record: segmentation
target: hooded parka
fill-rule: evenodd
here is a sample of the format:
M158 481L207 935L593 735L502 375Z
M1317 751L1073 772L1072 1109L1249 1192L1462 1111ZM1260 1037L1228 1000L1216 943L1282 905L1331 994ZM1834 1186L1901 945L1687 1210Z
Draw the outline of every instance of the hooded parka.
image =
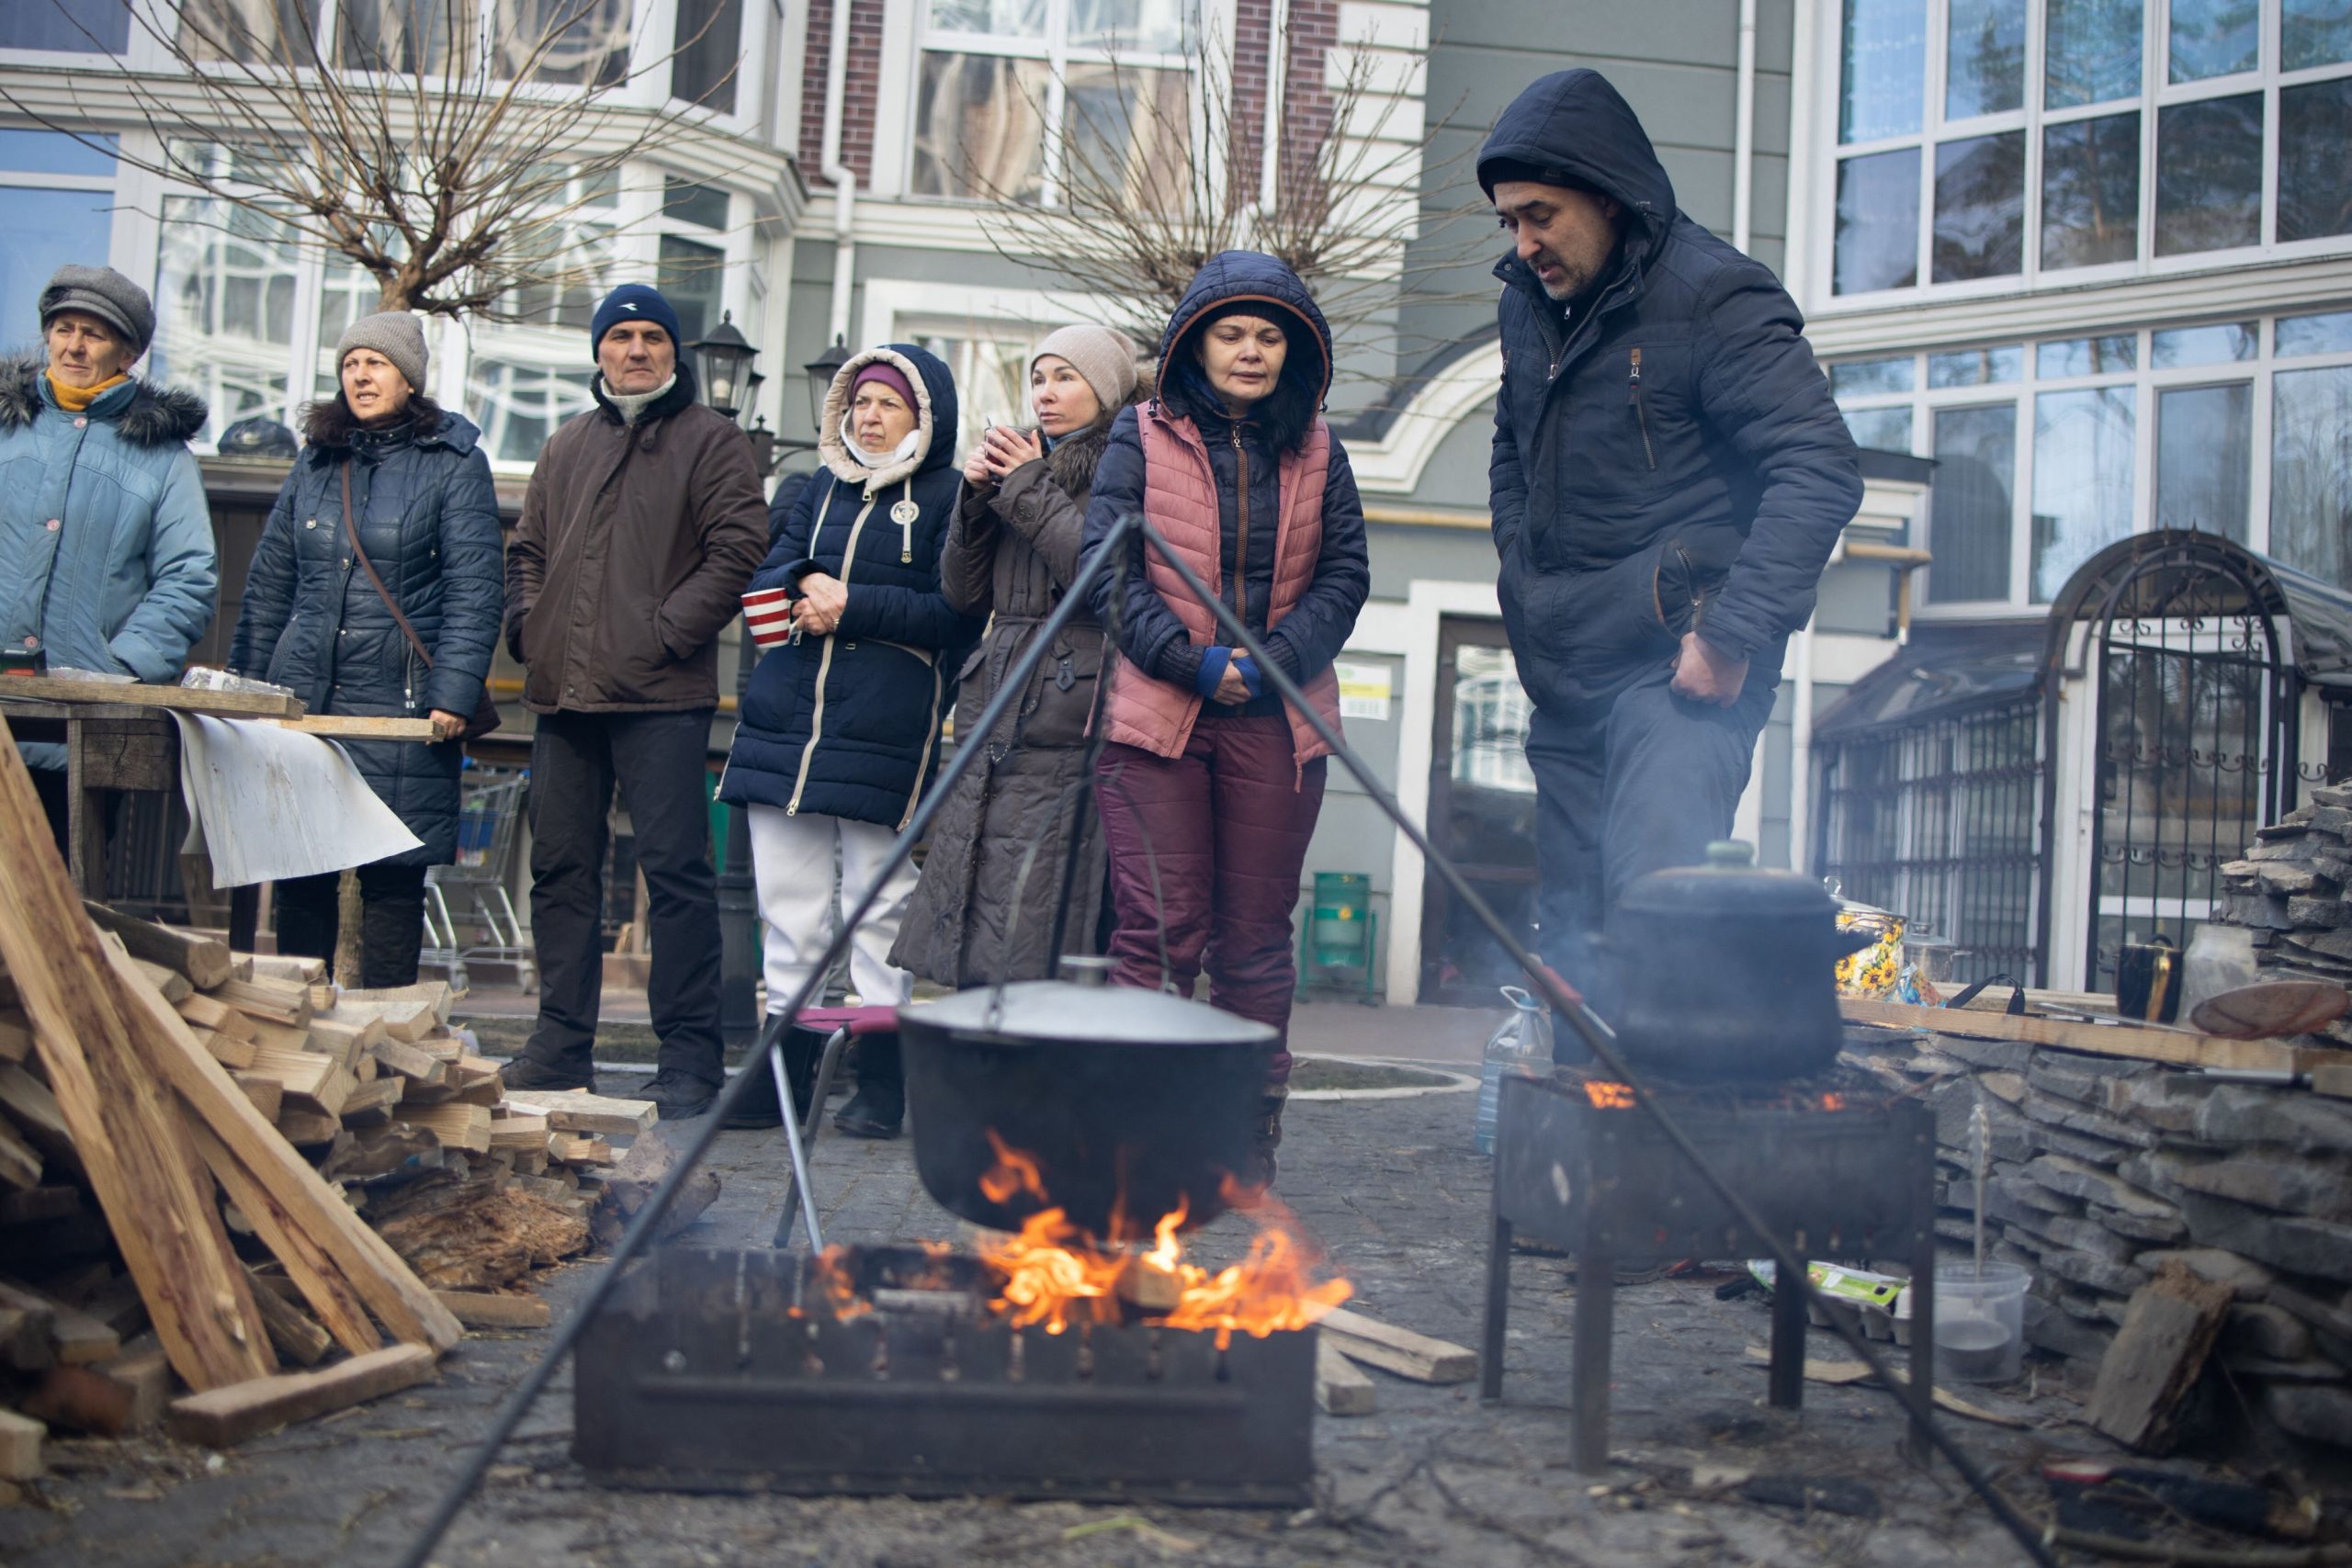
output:
M193 394L135 378L109 389L78 415L58 407L47 381L43 356L0 359L0 635L10 648L44 649L51 663L162 682L174 679L215 614L218 577L215 545L200 474L187 444L206 423L207 405ZM63 747L36 742L22 748L30 765L63 768Z
M1073 432L990 489L964 488L942 557L942 588L950 604L968 615L989 615L987 636L963 665L956 707L957 743L985 747L933 824L922 875L890 956L893 963L922 977L953 987L1052 976L1051 937L1066 874L1070 890L1063 948L1091 946L1103 901L1104 853L1100 818L1090 802L1072 832L1077 787L1088 775L1088 733L1102 665L1104 633L1085 609L1062 629L993 733L978 738L977 720L1077 576L1087 502L1118 410L1106 408L1089 428Z
M1492 529L1501 561L1499 600L1521 680L1540 707L1609 697L1675 656L1681 635L1693 629L1721 654L1749 662L1749 683L1776 682L1786 637L1810 617L1821 570L1862 495L1856 450L1802 333L1803 317L1771 272L1684 216L1638 118L1604 76L1578 68L1541 79L1507 108L1480 153L1479 176L1489 196L1500 177L1589 186L1623 204L1624 236L1589 305L1570 320L1515 253L1497 265L1503 368L1490 464Z
M406 423L388 432L355 428L344 441L308 445L297 458L265 525L249 573L229 660L233 671L293 688L311 712L419 718L436 709L470 717L479 703L503 614L502 537L492 476L477 427L463 415L445 411L437 428L421 434ZM434 864L455 859L462 748L458 742L343 741L368 785L424 843L392 863ZM342 492L346 468L360 541L389 592L434 660L427 670L350 548Z
M825 471L802 489L746 591L794 587L812 570L836 577L846 588L846 607L833 633L772 649L752 675L718 797L731 804L762 806L904 829L936 766L941 731L963 655L980 631L981 619L956 609L942 590L940 559L961 479L954 466L958 401L945 364L917 345L898 343L854 355L837 373L826 398L819 447ZM913 450L906 457L870 470L852 454L841 433L859 371L876 361L895 367L917 392Z

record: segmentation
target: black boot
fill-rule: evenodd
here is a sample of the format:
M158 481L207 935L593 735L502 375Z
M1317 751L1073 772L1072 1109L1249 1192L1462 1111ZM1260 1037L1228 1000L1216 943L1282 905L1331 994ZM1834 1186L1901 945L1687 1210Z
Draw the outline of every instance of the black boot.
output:
M1282 1120L1287 1099L1287 1086L1270 1086L1261 1101L1260 1113L1251 1131L1251 1169L1239 1174L1242 1200L1238 1206L1249 1208L1271 1189L1278 1172L1277 1150L1283 1138Z
M804 1122L819 1059L826 1036L797 1027L781 1028L783 1015L771 1015L741 1071L757 1072L760 1080L721 1124L728 1129L767 1129L781 1126L783 1118L769 1052L780 1044L786 1078Z
M834 1119L834 1126L844 1134L871 1139L889 1139L898 1135L904 1119L905 1099L899 1041L896 1032L868 1034L859 1041L858 1090Z

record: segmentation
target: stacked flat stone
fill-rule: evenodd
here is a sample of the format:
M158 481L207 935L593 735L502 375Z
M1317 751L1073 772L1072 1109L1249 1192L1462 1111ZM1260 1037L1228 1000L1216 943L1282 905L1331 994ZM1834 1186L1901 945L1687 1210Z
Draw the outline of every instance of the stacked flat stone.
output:
M1905 1055L1872 1050L1875 1061L1917 1080L1937 1120L1941 1189L1938 1235L1964 1259L1972 1231L1971 1111L1983 1100L1992 1148L1985 1195L1988 1257L2026 1265L2033 1276L2027 1319L2029 1343L2063 1357L2087 1388L2135 1291L2174 1257L2204 1278L2227 1282L2237 1295L2214 1359L2253 1412L2274 1434L2352 1450L2352 1103L2295 1089L2233 1083L2177 1067L2010 1043L1939 1036Z
M2311 788L2311 805L2288 814L2277 824L2261 828L2245 858L2224 864L2221 920L2251 929L2258 964L2265 979L2312 979L2352 985L2352 784ZM2315 1043L2335 1046L2352 1044L2352 1016L2310 1038Z

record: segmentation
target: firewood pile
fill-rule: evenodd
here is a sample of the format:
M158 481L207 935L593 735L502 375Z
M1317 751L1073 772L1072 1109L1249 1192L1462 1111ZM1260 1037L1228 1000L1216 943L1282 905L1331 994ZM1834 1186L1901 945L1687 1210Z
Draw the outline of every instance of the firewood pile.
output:
M337 994L317 962L237 954L216 938L151 924L75 896L18 756L0 726L0 1488L38 1476L47 1430L115 1437L160 1422L175 1438L219 1446L426 1381L466 1328L536 1327L549 1313L525 1282L532 1270L589 1249L602 1203L607 1231L644 1198L624 1145L655 1121L651 1105L571 1093L507 1100L498 1070L449 1028L447 985Z

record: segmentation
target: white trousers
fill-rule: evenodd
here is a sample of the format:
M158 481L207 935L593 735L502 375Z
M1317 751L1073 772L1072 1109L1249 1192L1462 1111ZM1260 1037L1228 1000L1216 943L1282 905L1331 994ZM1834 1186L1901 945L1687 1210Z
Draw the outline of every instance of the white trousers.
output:
M821 815L790 815L779 807L752 805L747 814L758 901L765 926L763 962L769 1011L780 1013L808 977L839 921L864 896L897 841L897 834L881 826ZM855 1000L870 1006L902 1006L911 1000L913 976L887 961L919 876L911 863L899 866L851 941L850 979Z

